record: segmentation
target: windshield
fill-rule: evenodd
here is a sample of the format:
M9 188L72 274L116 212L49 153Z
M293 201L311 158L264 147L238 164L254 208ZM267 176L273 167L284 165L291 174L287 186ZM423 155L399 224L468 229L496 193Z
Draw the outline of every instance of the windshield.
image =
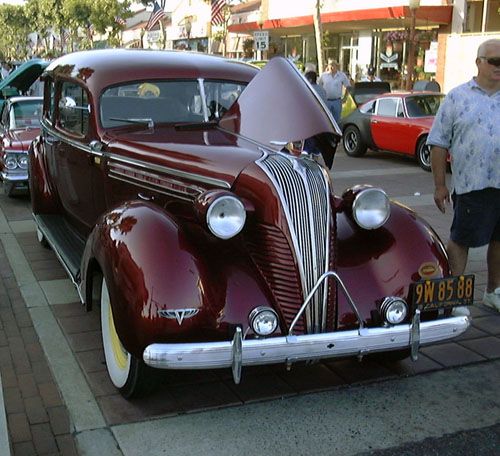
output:
M166 81L146 80L112 87L105 90L101 98L100 113L101 121L103 128L109 128L137 123L143 123L151 126L160 123L169 123L204 122L218 120L231 106L239 96L246 84L241 82L198 80L172 80Z
M42 99L36 100L20 102L14 103L11 111L10 122L10 128L14 129L15 128L39 127L40 123L40 116L42 104Z
M406 105L409 117L416 117L435 116L439 107L441 103L444 98L444 95L419 95L417 96L410 96L406 98Z

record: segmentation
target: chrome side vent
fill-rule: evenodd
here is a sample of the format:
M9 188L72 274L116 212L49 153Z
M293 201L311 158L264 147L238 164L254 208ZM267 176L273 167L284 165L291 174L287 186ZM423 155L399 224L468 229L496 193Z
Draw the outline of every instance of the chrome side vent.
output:
M329 260L329 251L330 223L331 211L329 193L329 180L325 170L312 160L308 158L299 158L286 154L277 153L266 155L255 163L265 172L275 187L282 204L292 238L293 246L299 266L299 271L304 297L310 292L321 275L328 270ZM308 333L317 333L325 330L327 317L328 287L323 283L315 295L312 304L306 309L306 324Z

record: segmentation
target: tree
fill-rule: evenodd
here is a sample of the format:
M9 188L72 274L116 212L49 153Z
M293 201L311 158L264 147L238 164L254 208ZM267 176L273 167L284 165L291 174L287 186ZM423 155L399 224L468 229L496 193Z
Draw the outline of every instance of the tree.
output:
M22 59L26 57L28 53L28 37L29 29L27 25L28 23L23 6L3 4L0 7L0 29L2 32L0 35L0 50L2 51L4 58L9 60L16 59Z

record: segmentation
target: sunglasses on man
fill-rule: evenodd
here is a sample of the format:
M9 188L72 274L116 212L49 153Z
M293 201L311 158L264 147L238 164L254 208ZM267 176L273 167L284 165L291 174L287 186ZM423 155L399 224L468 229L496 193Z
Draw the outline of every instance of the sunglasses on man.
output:
M479 58L484 60L489 64L493 66L499 67L500 65L500 57L493 57L489 58L482 56L479 57Z

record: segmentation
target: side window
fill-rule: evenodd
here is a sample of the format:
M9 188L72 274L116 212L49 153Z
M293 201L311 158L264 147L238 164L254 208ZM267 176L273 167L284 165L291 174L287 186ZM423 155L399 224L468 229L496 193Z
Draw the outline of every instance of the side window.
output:
M87 94L85 90L80 86L74 83L68 82L64 82L61 86L61 91L58 105L59 109L59 126L63 129L73 134L85 137L88 131L90 113Z
M397 117L402 118L404 117L404 114L403 103L401 99L398 100L397 109Z
M369 114L373 114L375 111L375 101L371 101L365 104L360 108L360 112Z
M44 98L47 102L44 104L43 115L44 120L45 120L52 124L54 118L55 104L55 84L53 80L47 77L44 82Z
M377 115L395 117L397 112L398 99L390 98L382 98L378 100Z

